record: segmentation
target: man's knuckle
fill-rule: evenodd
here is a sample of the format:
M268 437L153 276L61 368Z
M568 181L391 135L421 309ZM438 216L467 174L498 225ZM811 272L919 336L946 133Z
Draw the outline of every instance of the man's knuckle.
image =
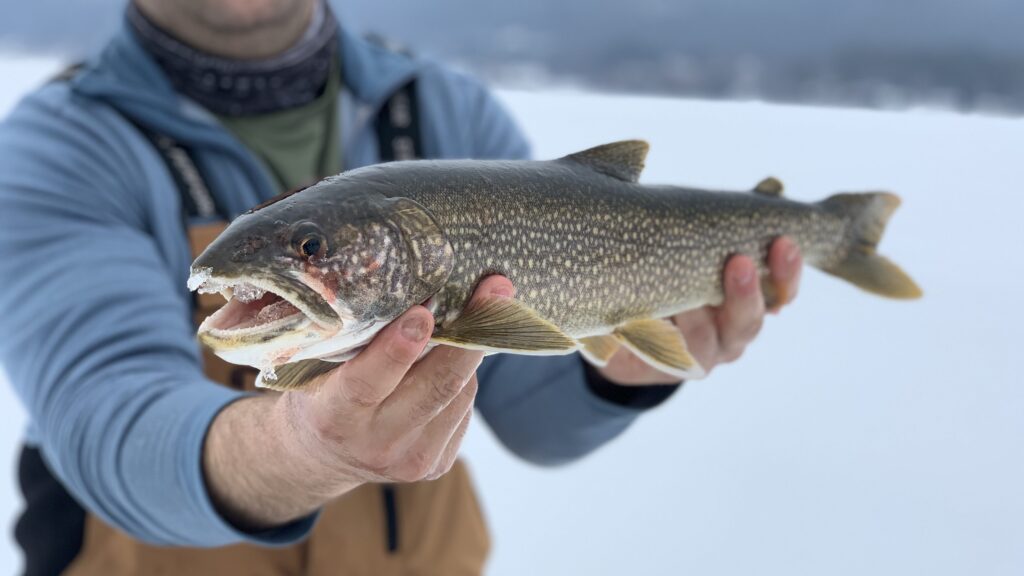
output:
M378 395L378 387L366 378L360 375L348 375L345 381L344 386L345 396L348 401L354 405L363 408L367 408L375 406L381 401Z
M764 322L763 317L758 317L744 324L744 326L737 332L738 339L745 343L749 342L755 339L763 327Z
M745 346L741 344L733 344L723 348L720 353L720 363L730 363L739 359L743 354L745 350Z
M439 403L445 403L457 395L463 388L466 383L466 376L451 368L447 368L440 371L432 381L433 399Z
M417 449L408 453L402 466L398 467L397 472L398 479L404 482L413 482L421 480L429 475L433 467L433 459L430 453L424 449Z
M455 457L449 457L451 458L446 458L444 462L433 470L428 478L430 480L436 480L447 474L453 466L455 461Z
M417 355L417 351L412 344L396 338L385 347L385 355L388 361L394 365L403 366L411 365L416 359Z
M687 326L684 336L686 341L692 345L705 346L714 341L717 337L717 332L714 326L709 322L697 322Z
M313 435L319 443L329 445L336 445L344 443L347 437L344 427L339 423L339 419L333 414L328 411L315 411L310 415L309 424Z
M376 450L370 452L359 459L359 466L364 470L376 475L383 476L387 475L388 470L394 465L394 458L391 452L387 450Z

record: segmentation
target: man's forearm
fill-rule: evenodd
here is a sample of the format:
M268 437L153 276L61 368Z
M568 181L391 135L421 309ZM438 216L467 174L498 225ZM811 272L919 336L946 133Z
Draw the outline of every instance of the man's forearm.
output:
M267 395L242 399L227 406L213 421L206 439L203 459L205 476L210 494L219 512L241 530L254 532L286 523L310 514L327 502L358 486L361 482L355 479L347 479L343 473L334 474L312 460L295 436L300 432L288 420L280 397Z

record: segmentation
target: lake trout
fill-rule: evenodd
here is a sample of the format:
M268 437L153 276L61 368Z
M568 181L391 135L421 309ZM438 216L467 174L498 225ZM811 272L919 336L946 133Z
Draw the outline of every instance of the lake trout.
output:
M356 355L381 329L415 304L425 304L436 317L431 343L495 352L541 355L579 353L600 367L622 346L661 371L682 378L699 378L704 372L668 318L680 312L723 302L722 268L732 254L753 256L763 281L767 276L766 253L772 240L787 235L798 244L807 263L873 293L902 300L921 296L920 288L901 269L875 251L888 219L899 204L898 196L884 192L835 194L817 204L784 199L780 181L769 177L750 191L729 192L637 183L649 147L644 141L624 141L596 147L551 161L418 160L387 163L353 170L273 199L238 217L192 264L189 289L223 293L229 302L200 325L200 341L227 361L260 368L259 385L282 391L297 388ZM484 276L503 274L517 287L516 297L465 309L474 288Z

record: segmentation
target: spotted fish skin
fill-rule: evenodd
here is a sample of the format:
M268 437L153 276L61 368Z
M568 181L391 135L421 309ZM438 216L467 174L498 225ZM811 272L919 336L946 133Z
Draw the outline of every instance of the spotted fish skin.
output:
M366 167L326 179L308 189L267 202L235 220L194 262L190 287L207 290L246 283L272 295L253 304L232 301L200 326L200 339L227 360L248 363L278 377L267 385L283 391L301 386L357 353L378 331L416 303L432 306L436 321L432 342L493 352L565 354L578 350L590 361L600 366L622 345L659 370L685 379L705 374L678 331L659 319L690 309L723 301L722 268L733 254L748 254L757 262L762 277L767 276L766 253L772 241L783 234L795 240L808 263L873 293L894 298L917 298L922 292L908 275L875 251L888 220L900 200L886 192L836 194L813 204L784 199L780 182L770 177L749 191L729 192L637 183L648 148L644 141L626 141L600 146L551 161L409 161ZM480 279L495 274L507 276L517 288L516 298L467 305ZM279 321L260 323L268 303L290 313Z
M398 192L424 206L444 230L454 253L454 268L439 295L438 321L443 325L459 315L478 280L490 274L502 274L517 287L517 298L573 337L607 333L611 328L636 318L661 317L722 300L721 269L730 255L741 253L753 256L764 274L766 250L772 240L784 234L794 238L809 263L825 267L842 259L848 247L848 219L821 206L747 192L729 193L668 186L651 186L614 179L571 160L532 162L474 161L403 162L360 170L362 180L379 184L377 190Z

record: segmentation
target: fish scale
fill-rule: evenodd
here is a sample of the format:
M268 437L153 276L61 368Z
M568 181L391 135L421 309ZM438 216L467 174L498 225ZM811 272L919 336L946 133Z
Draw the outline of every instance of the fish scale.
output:
M753 256L762 279L767 278L766 258L769 244L780 235L793 238L808 263L880 296L916 299L922 292L908 275L875 251L888 220L900 199L884 192L836 194L813 204L782 198L782 183L770 177L748 191L730 192L638 183L648 147L643 141L625 141L597 147L551 161L405 161L356 169L261 205L235 220L194 262L189 288L210 290L242 285L273 294L249 305L234 299L200 326L199 339L228 361L251 364L263 370L262 384L281 390L300 387L357 353L380 330L414 304L429 303L436 319L432 343L496 352L539 355L581 352L589 361L602 366L622 345L659 370L686 379L704 374L677 328L661 320L675 313L723 301L722 268L734 253ZM495 274L507 276L517 288L516 298L470 303L470 296L482 278ZM256 310L265 300L282 312L296 312L283 316ZM292 307L274 304L274 298L286 300Z

